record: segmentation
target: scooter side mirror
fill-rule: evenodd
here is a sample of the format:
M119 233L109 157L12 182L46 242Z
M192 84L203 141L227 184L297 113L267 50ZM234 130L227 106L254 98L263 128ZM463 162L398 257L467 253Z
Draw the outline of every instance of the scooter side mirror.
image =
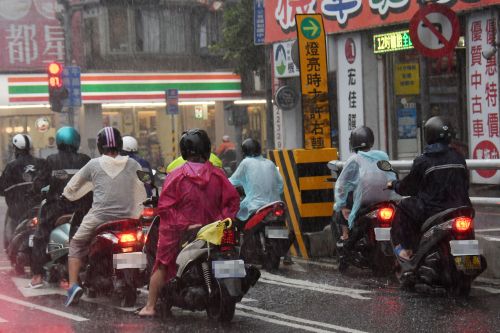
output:
M150 173L142 170L137 170L136 173L140 181L147 184L152 185L154 185L154 182L150 175Z
M389 161L383 160L381 160L377 162L377 166L380 170L388 172L389 171L395 172L395 171L392 167L392 166Z

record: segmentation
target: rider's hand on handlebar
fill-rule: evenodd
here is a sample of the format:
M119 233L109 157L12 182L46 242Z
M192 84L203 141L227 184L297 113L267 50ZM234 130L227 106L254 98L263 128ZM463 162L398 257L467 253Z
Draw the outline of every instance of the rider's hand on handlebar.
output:
M392 190L394 189L393 185L393 181L391 181L387 183L386 188Z

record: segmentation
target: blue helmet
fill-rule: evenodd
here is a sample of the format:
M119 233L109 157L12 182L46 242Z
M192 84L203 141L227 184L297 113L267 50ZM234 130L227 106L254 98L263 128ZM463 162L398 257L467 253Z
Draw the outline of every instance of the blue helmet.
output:
M62 127L57 131L56 136L56 145L59 150L68 150L78 151L80 144L80 139L81 141L80 135L77 130L72 127Z

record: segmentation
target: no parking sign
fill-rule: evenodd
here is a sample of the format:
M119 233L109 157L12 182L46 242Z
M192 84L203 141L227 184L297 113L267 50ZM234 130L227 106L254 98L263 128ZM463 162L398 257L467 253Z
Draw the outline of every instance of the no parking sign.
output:
M455 48L460 36L460 29L458 17L451 9L443 5L435 4L429 4L417 11L410 21L410 34L411 40L415 48L424 56L436 58L442 57L450 54Z

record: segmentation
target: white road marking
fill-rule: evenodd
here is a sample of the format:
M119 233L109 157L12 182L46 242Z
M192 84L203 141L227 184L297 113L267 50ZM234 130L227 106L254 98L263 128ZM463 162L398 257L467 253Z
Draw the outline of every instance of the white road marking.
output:
M47 307L24 301L1 294L0 295L0 300L4 300L4 301L19 305L32 309L34 309L48 313L61 317L80 322L89 320L89 319L76 315L61 311L57 310Z
M295 257L293 257L293 261L296 263L306 264L308 265L312 265L329 268L336 269L338 268L338 265L331 263L318 261L306 260L301 258Z
M253 319L257 319L263 321L278 325L285 326L306 331L321 333L328 333L333 331L324 330L316 328L288 322L267 317L254 314L251 314L236 310L235 314L242 317L248 317Z
M12 267L10 266L0 266L0 271L8 271L12 270Z
M38 289L26 288L30 284L30 279L27 279L12 277L12 280L22 295L27 298L32 297L50 295L66 295L66 291L58 287L53 287L47 284L43 287Z
M292 316L276 312L266 310L259 308L248 306L241 304L237 304L236 307L241 310L245 310L254 312L258 314L274 317L288 321L293 321L301 323L339 331L351 333L365 333L362 331L341 326L327 323L310 320L304 318Z
M475 231L476 233L491 232L500 231L500 228L493 228L491 229L476 229Z
M371 294L372 291L357 289L343 287L333 286L325 284L320 284L312 282L305 280L293 279L278 275L271 274L266 272L261 272L261 277L259 280L259 282L290 287L292 288L305 289L313 291L317 291L330 294L336 294L346 296L357 299L361 299L365 300L372 298L364 296L361 294Z
M500 237L499 237L483 236L484 239L490 241L500 241Z
M257 302L258 300L251 298L244 297L241 301L244 302Z
M8 321L0 317L0 323L4 323L8 322Z
M472 288L477 289L483 290L493 294L500 294L500 289L492 288L493 287L481 286L472 286Z

